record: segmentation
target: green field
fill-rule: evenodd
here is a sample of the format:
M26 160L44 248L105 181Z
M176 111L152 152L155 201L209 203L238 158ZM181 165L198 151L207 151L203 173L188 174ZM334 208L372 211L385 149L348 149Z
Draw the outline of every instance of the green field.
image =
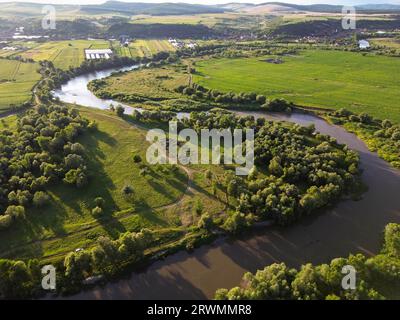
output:
M142 39L138 39L131 42L128 47L120 46L119 42L115 41L113 44L113 48L116 53L122 56L133 57L149 57L159 52L164 51L175 51L175 49L167 40L155 39L144 40Z
M19 61L0 59L0 113L8 110L11 105L16 105L21 104L30 99L32 95L31 91L36 82L40 80L40 74L36 71L39 67L38 64L32 63L23 63Z
M357 113L366 112L381 119L386 118L400 122L399 104L400 98L400 74L393 70L400 70L400 59L396 58L381 56L364 55L350 52L309 50L301 52L299 55L282 57L283 64L274 64L266 61L269 57L263 57L240 59L211 59L197 62L195 66L196 70L194 81L206 87L218 89L222 91L247 92L253 91L264 94L269 97L282 97L301 105L334 109L347 108Z
M370 39L373 45L384 46L393 49L400 49L400 39L392 38L373 38L375 39Z
M77 67L85 60L84 49L94 48L92 49L109 48L109 42L105 40L73 40L71 41L53 41L40 44L30 49L18 54L25 58L33 58L35 61L46 60L54 62L55 67L66 70L70 67Z
M187 194L188 182L188 173L179 168L175 170L170 166L151 166L146 177L140 174L140 165L134 163L133 155L138 154L145 159L147 141L145 143L146 128L135 126L110 112L86 108L81 108L81 115L90 120L95 120L99 126L99 131L92 133L87 133L78 140L85 147L90 176L89 183L83 190L61 184L50 186L48 192L51 197L51 205L42 209L29 208L26 220L9 230L0 233L0 258L18 258L35 257L50 261L63 258L65 254L81 247L90 247L101 234L115 238L125 231L137 231L145 227L158 229L175 228L192 223L193 206L195 201L202 201L206 210L211 213L219 213L225 207L221 202L210 195L212 189L204 180L203 167L190 169L192 182L196 189ZM94 217L91 213L94 199L100 195L106 202L102 217ZM15 124L16 116L4 118L0 125L0 129L5 128L12 129ZM133 189L133 194L128 197L123 195L122 188L129 184ZM221 168L214 168L217 172Z
M120 75L112 76L107 78L105 87L106 91L112 94L120 94L129 95L133 94L137 96L149 98L156 101L169 99L182 98L181 94L175 91L176 88L182 85L188 85L189 81L189 75L183 72L184 66L165 66L165 67L137 70Z
M131 19L131 23L146 24L160 23L165 24L192 24L190 25L198 24L202 24L211 27L215 26L216 24L230 21L234 21L245 15L234 13L215 13L213 14L184 15L165 15L159 16L141 15L133 16Z

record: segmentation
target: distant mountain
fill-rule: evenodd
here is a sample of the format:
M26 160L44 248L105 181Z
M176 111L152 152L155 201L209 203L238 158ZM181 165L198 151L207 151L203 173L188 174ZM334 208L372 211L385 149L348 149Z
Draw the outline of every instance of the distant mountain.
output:
M174 15L193 14L216 13L223 13L226 9L215 6L181 3L148 3L132 2L108 1L99 5L85 5L81 6L81 11L90 13L94 12L98 13L103 12L109 12L122 13L134 15L138 14L161 15Z
M229 3L226 8L231 8L231 10L238 11L256 13L261 13L284 11L301 11L316 12L333 13L337 13L342 12L343 5L318 4L306 5L300 5L282 2L266 2L258 5L252 4L233 3ZM400 5L390 4L368 4L364 5L359 5L354 7L359 11L384 12L400 12ZM227 6L224 5L220 7Z

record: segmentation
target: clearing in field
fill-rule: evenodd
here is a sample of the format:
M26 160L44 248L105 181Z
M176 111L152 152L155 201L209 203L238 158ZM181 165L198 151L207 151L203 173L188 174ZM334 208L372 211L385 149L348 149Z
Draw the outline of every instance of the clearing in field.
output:
M400 99L400 74L392 70L400 70L400 59L383 56L364 55L356 53L336 51L306 50L297 55L280 57L271 56L236 59L211 59L197 62L195 66L196 71L194 81L208 88L218 89L222 91L247 92L255 92L263 94L271 98L281 97L300 105L335 109L346 108L357 113L366 112L381 119L388 118L400 123L399 103ZM283 63L278 64L267 62L272 58L280 58Z
M12 105L19 105L29 100L32 95L31 91L38 80L39 82L41 75L37 72L39 65L35 63L23 63L19 61L13 60L0 59L0 113L7 111Z

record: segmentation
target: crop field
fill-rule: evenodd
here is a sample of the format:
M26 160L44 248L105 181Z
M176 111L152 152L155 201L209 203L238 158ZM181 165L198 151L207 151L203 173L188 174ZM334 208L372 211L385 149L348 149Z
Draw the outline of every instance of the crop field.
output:
M235 20L244 15L239 14L230 13L218 13L213 14L209 14L187 15L174 15L156 16L140 15L132 17L131 22L132 23L150 24L154 23L171 24L201 24L206 25L210 27L214 26L218 23L225 22L229 20Z
M131 42L128 47L121 46L116 41L113 45L114 49L116 53L122 56L133 57L148 57L159 52L164 51L175 51L175 48L166 40L159 40L155 39L147 40L138 39Z
M84 53L84 49L95 48L93 49L109 48L109 42L105 40L74 40L70 41L54 41L45 43L18 54L25 58L33 58L35 61L46 60L52 61L56 67L65 70L72 66L73 67L79 66L85 58Z
M23 63L19 61L0 59L0 113L8 110L11 105L17 105L29 100L32 94L31 91L36 82L40 80L40 75L37 71L38 65L34 63Z
M383 46L394 49L400 49L400 39L390 38L375 38L370 40L374 45Z
M27 220L11 229L0 233L0 258L9 257L36 257L48 261L54 261L80 247L90 247L101 234L115 239L122 233L128 231L138 231L145 227L154 228L162 230L180 227L184 223L190 223L195 201L202 201L206 210L211 213L220 212L224 207L223 203L211 196L211 187L204 177L205 166L191 169L193 184L197 186L196 190L187 195L188 181L188 174L181 169L166 165L148 167L149 171L146 175L140 174L141 166L133 161L133 156L138 154L145 160L146 146L145 137L147 129L137 127L108 111L103 111L87 108L80 108L82 116L98 123L98 131L83 136L78 140L84 147L86 151L90 176L89 183L83 190L61 184L50 188L51 203L47 207L40 209L30 208L27 212ZM95 198L101 196L106 202L102 217L93 217L91 210ZM15 125L16 117L12 116L3 119L0 123L0 128L12 129ZM122 188L127 185L131 186L133 193L128 196L123 195ZM219 173L221 169L215 166L212 170Z
M246 92L255 92L263 94L271 98L280 97L304 106L319 107L334 109L347 108L357 113L365 112L382 119L387 118L400 123L399 103L400 99L400 74L392 71L400 69L400 59L382 56L364 55L357 53L334 51L308 50L296 55L281 57L283 63L277 64L268 62L271 56L241 59L211 59L197 62L195 66L196 70L194 81L206 87L223 91Z

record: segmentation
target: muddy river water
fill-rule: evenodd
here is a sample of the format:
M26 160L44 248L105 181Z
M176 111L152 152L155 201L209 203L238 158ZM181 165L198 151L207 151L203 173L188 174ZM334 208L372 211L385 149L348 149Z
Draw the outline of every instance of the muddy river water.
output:
M335 137L340 143L344 143L360 153L364 181L369 188L360 201L346 200L320 214L304 219L300 223L288 228L268 227L255 231L237 240L218 239L214 244L202 246L192 253L180 252L152 264L143 272L133 273L127 278L82 292L68 298L77 299L191 299L212 298L216 289L223 287L228 288L239 284L243 274L247 271L254 271L275 262L284 262L288 265L296 267L307 262L318 263L328 262L333 258L354 253L375 254L379 251L385 225L390 222L400 222L400 171L394 169L374 153L370 152L362 141L342 128L327 123L323 120L314 116L304 114L280 115L271 115L259 112L237 112L237 114L294 122L304 125L314 123L317 131ZM109 70L77 77L71 80L54 93L63 101L90 107L105 109L111 104L120 104L111 100L103 100L96 97L87 89L87 82L108 76L115 70ZM131 112L133 108L126 106L126 112Z

